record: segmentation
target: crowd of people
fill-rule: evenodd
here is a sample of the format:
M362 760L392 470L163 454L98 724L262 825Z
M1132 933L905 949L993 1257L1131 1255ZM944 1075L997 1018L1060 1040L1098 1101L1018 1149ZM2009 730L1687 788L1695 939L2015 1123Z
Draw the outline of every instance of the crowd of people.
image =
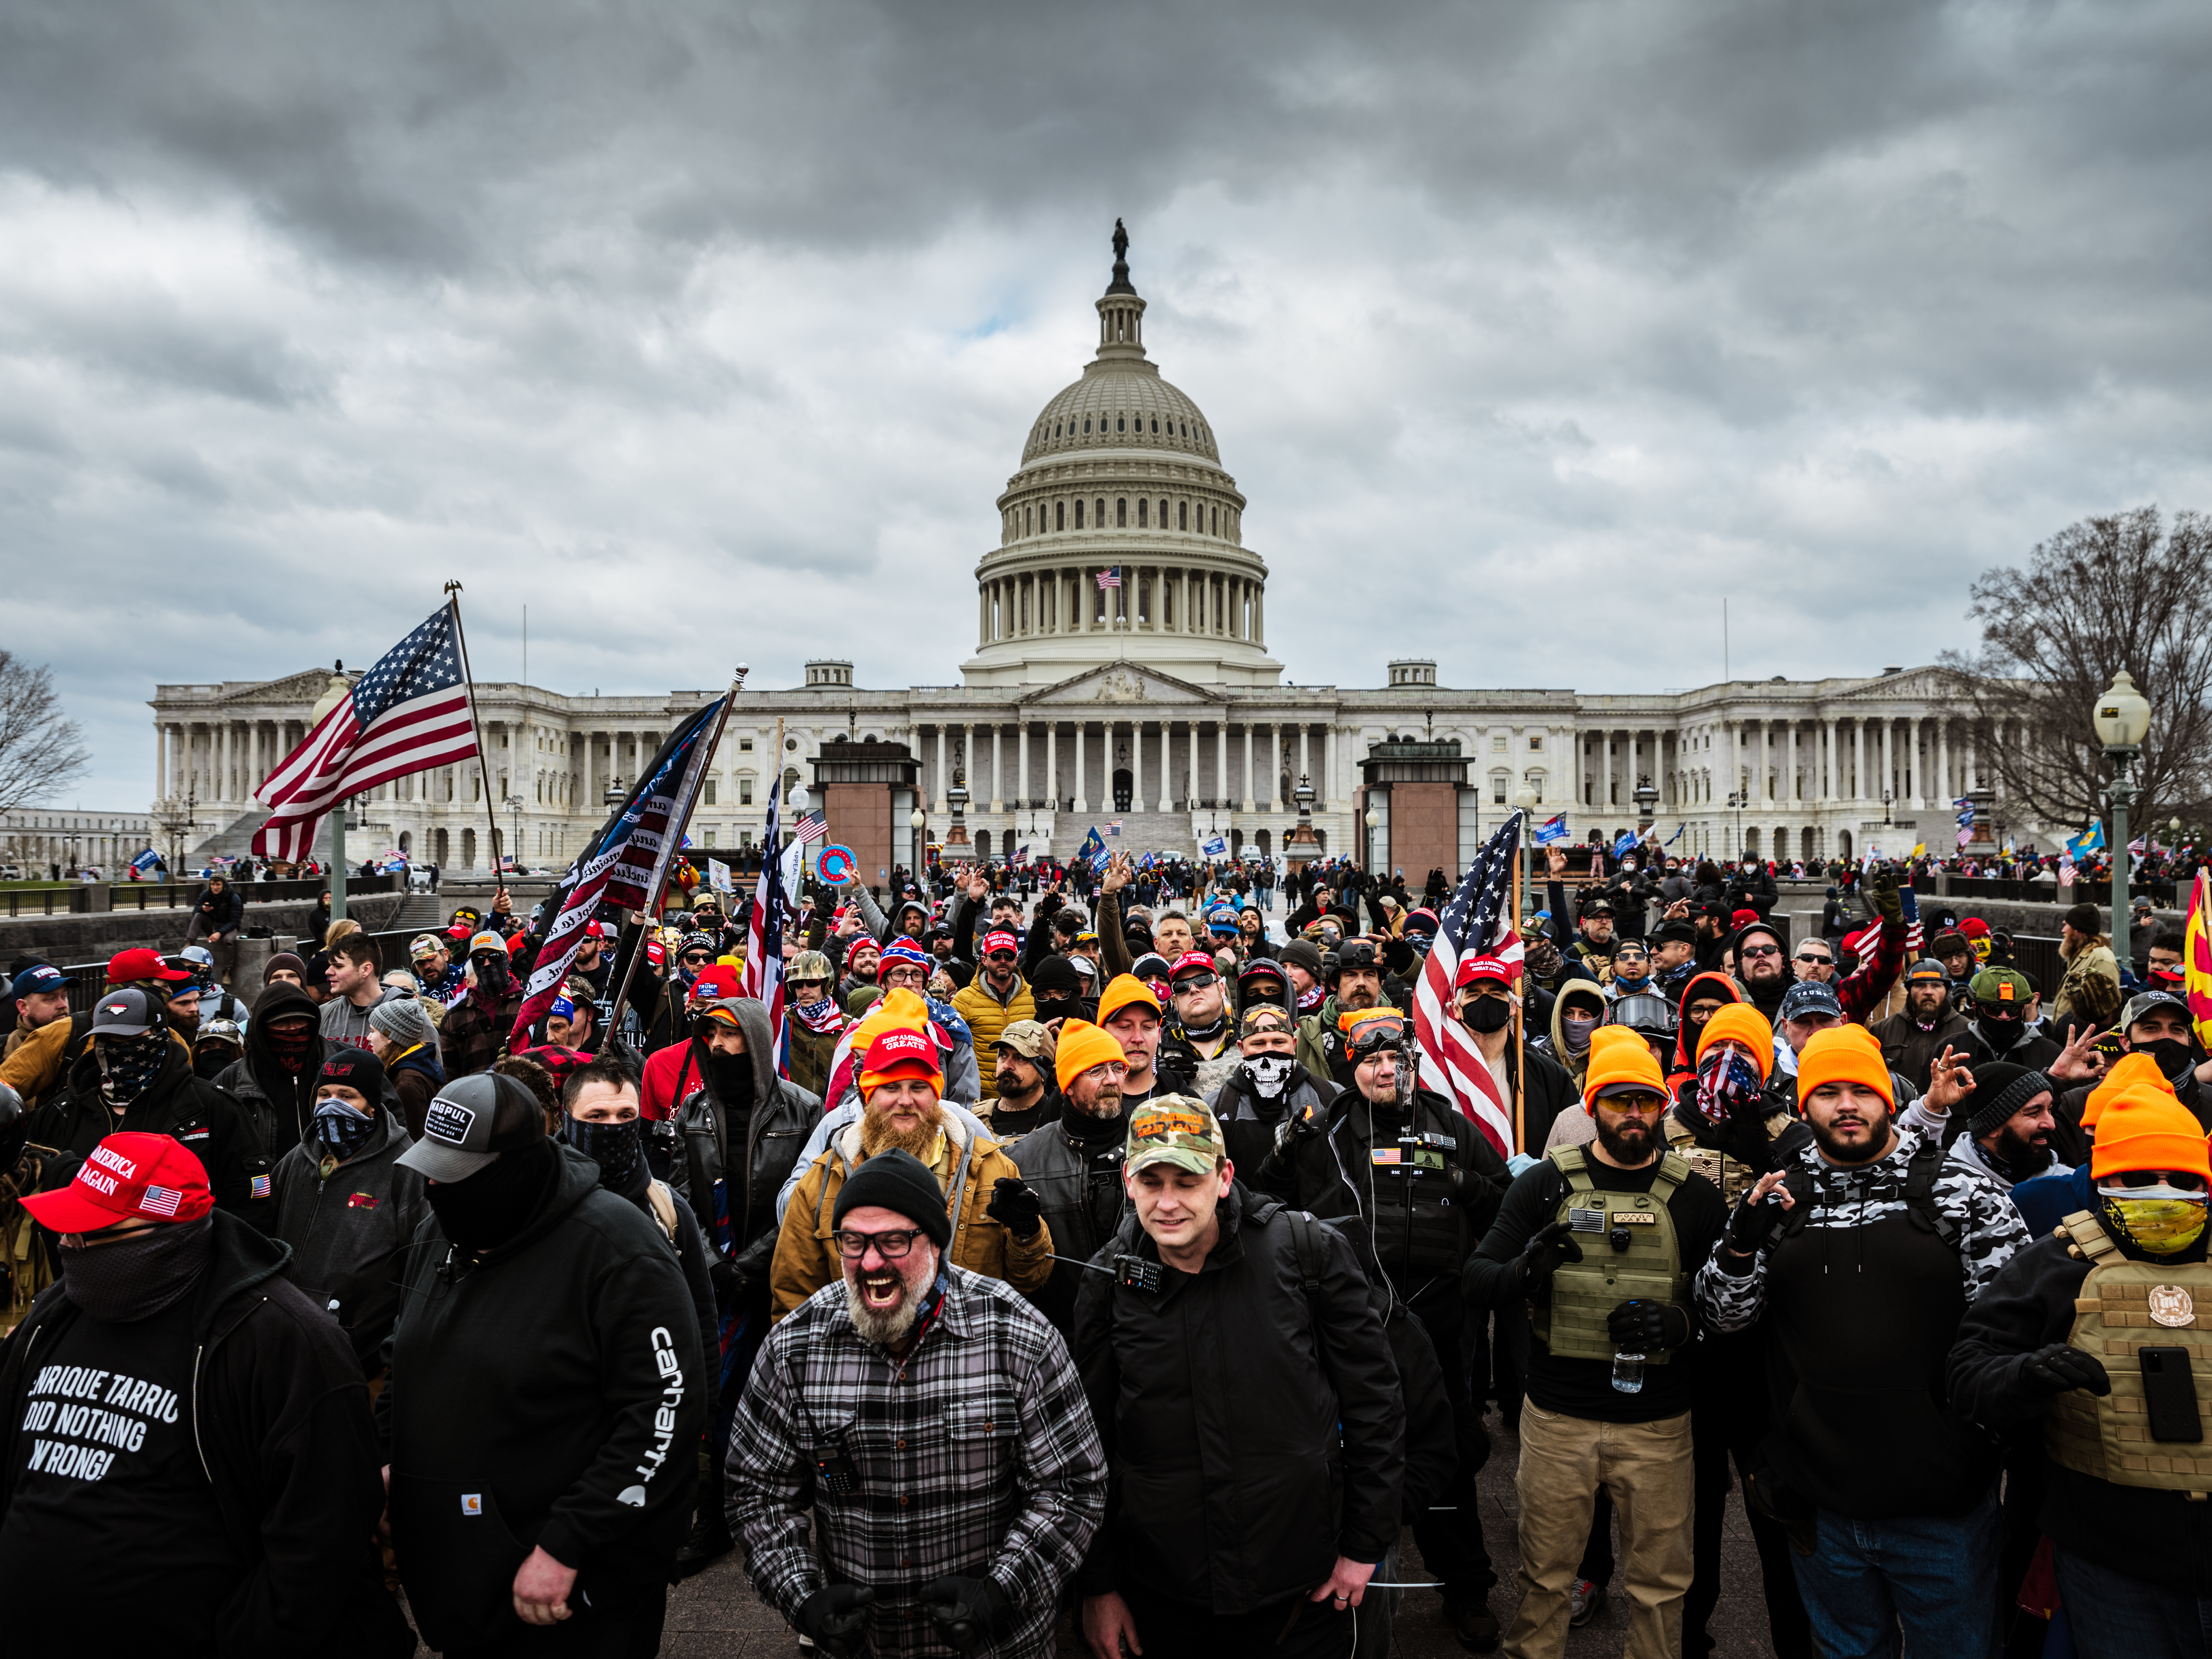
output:
M1777 1656L2203 1653L2212 1629L2207 1234L2212 1073L2183 983L2181 940L2154 927L2116 951L2090 906L2065 913L2061 982L2039 983L2001 929L1908 904L1909 871L1839 870L1816 927L1778 911L1777 870L1749 854L1725 870L1647 848L1577 868L1552 848L1516 938L1449 939L1447 872L1417 890L1338 860L1285 872L1115 857L1066 870L969 867L805 894L787 921L778 999L743 994L746 921L697 884L657 916L592 921L546 1012L517 1030L546 922L496 898L409 941L404 963L341 921L239 981L237 896L210 881L179 951L119 951L88 1006L52 963L12 963L0 1080L0 1225L12 1326L0 1356L0 1577L22 1652L82 1641L88 1593L151 1617L184 1654L653 1654L672 1583L732 1553L805 1645L830 1655L1048 1654L1064 1620L1096 1656L1383 1654L1407 1587L1431 1587L1461 1646L1552 1659L1621 1585L1624 1646L1637 1659L1711 1651L1730 1504L1741 1505ZM1501 1600L1475 1480L1501 1443L1516 1464L1517 1594ZM1501 1145L1434 1057L1445 1024L1462 1068L1486 1067L1516 1127Z

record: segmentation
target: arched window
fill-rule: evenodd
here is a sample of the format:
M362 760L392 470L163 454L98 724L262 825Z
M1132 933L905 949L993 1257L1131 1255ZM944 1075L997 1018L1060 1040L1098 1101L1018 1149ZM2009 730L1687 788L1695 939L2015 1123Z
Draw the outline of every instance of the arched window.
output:
M1140 498L1138 503L1138 527L1148 527L1148 501L1145 499Z
M1177 510L1177 529L1188 531L1188 501L1178 502Z
M1158 418L1156 416L1152 419L1151 425L1151 431L1157 435L1160 430L1160 423Z
M1024 533L1027 536L1034 528L1033 510L1026 507L1024 510Z
M1158 502L1158 524L1164 530L1167 526L1169 515L1169 502L1164 498Z
M1117 433L1126 431L1126 416L1117 415L1115 426Z
M1074 502L1074 528L1079 530L1084 527L1084 503L1079 500Z
M1106 527L1106 504L1103 498L1097 498L1094 503L1094 527L1102 528Z
M1084 419L1083 425L1083 431L1086 435L1091 431L1091 418L1087 415Z
M1055 514L1056 522L1054 528L1064 531L1067 526L1067 505L1064 501L1057 504ZM1079 515L1079 503L1078 509Z
M1127 521L1127 501L1126 498L1116 498L1116 527L1126 527Z

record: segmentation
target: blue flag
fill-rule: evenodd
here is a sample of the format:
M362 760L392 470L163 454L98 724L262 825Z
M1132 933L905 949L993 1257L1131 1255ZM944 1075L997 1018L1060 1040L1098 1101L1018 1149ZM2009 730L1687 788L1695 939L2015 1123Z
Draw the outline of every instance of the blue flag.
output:
M160 865L161 860L155 850L149 847L131 860L131 866L143 873L149 872Z
M2065 844L2069 857L2077 862L2092 853L2105 849L2106 842L2101 820L2093 823L2082 835L2068 840Z
M1624 830L1616 840L1613 848L1613 854L1616 860L1625 857L1638 846L1638 837L1634 832Z
M1097 828L1094 824L1088 830L1076 854L1078 859L1088 861L1095 871L1103 872L1109 861L1109 855L1104 848L1103 841Z
M1546 845L1565 839L1569 832L1565 812L1536 826L1531 838L1536 845Z

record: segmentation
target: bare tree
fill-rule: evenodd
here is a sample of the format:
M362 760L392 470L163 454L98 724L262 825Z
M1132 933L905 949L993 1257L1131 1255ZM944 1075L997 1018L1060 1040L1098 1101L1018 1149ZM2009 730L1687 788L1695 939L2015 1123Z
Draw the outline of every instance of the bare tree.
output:
M52 689L50 668L26 664L4 649L0 649L0 811L9 811L63 788L82 771L89 760L76 724L64 715Z
M1960 696L1972 703L1998 785L2014 811L2054 825L2080 825L2100 812L2111 769L2093 727L2093 703L2123 668L2152 706L2151 727L2131 775L2139 790L2135 826L2150 822L2153 809L2202 812L2212 774L2212 526L2194 512L2182 512L2164 529L2157 507L2151 506L2077 522L2033 550L2026 568L1992 568L1972 583L1968 617L1983 628L1978 653L1945 653ZM1991 744L1988 731L1997 720L2022 722L2027 741Z

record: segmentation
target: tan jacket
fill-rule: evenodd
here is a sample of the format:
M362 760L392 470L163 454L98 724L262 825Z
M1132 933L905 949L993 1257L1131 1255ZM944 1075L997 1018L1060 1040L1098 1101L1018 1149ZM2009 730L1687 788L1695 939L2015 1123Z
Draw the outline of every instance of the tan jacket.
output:
M1008 1283L1024 1293L1035 1293L1048 1280L1053 1268L1051 1234L1045 1224L1030 1239L1019 1239L985 1213L997 1180L1020 1173L1000 1144L985 1135L970 1139L964 1126L947 1114L933 1168L947 1198L954 1232L945 1257L956 1265ZM860 1121L843 1129L807 1169L786 1209L770 1270L772 1320L779 1321L822 1287L840 1279L842 1270L831 1235L836 1200L848 1174L861 1160Z
M2063 1042L2069 1025L2085 1030L2103 1032L2117 1022L2124 1005L2117 958L2107 946L2100 945L2081 951L2070 961L2053 1002L2048 1030Z
M1036 1018L1032 991L1025 980L1017 975L1010 998L1003 1004L988 990L980 965L973 981L951 998L952 1006L969 1027L973 1049L979 1067L981 1097L985 1105L995 1098L995 1064L992 1063L997 1039L1009 1024Z

